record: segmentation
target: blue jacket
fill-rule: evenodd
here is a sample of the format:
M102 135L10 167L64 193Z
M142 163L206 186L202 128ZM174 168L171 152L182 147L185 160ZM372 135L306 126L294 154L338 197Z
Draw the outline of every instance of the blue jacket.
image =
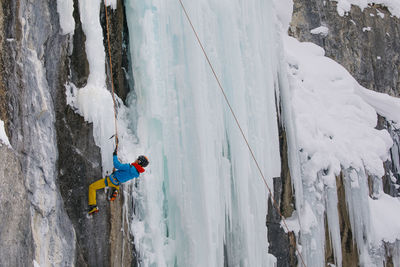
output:
M118 157L119 156L115 155L113 157L113 163L115 168L119 170L116 171L110 175L110 179L113 184L115 184L115 183L112 178L116 178L120 184L128 181L134 178L136 178L140 175L137 169L133 166L129 164L123 164L119 162Z

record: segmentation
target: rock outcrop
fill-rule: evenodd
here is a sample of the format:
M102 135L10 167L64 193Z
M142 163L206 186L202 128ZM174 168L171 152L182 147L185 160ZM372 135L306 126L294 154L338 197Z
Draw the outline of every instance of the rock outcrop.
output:
M74 16L76 28L73 35L62 35L57 10L57 1L28 1L24 0L10 1L2 0L0 8L0 79L0 118L5 122L5 126L12 148L4 145L0 146L0 177L3 193L0 197L1 225L0 243L7 244L0 249L0 266L32 266L35 260L41 266L125 266L132 265L133 260L129 229L125 219L129 210L123 211L124 194L110 207L105 194L98 194L100 213L93 219L86 218L88 185L102 176L100 149L94 143L92 125L86 122L66 104L65 84L68 80L80 87L85 85L90 72L85 51L85 37L81 26L78 0L74 0ZM115 51L114 74L117 91L124 100L130 89L128 56L127 33L123 4L120 0L116 12L110 12L113 37L112 50ZM104 17L104 8L99 16Z
M40 264L51 266L70 266L75 264L75 234L71 222L66 214L60 192L57 186L57 154L54 105L53 96L57 90L58 70L63 66L66 53L67 39L59 34L58 18L54 1L2 1L2 27L1 31L2 47L2 79L4 83L1 95L5 96L1 105L7 109L2 111L2 119L5 119L7 132L13 149L6 150L1 154L2 162L11 166L2 178L2 183L10 181L6 187L16 197L10 197L6 204L10 217L2 216L2 225L18 223L9 229L18 226L13 233L16 243L10 244L8 256L2 249L3 260L10 260L11 256L15 255L15 260L19 260L22 266L31 266L34 260ZM9 194L5 194L3 200L8 198ZM4 266L12 266L11 261ZM16 174L10 177L11 171Z
M350 12L341 17L337 11L337 2L333 1L323 1L313 0L309 1L301 0L294 0L294 9L291 24L289 30L289 34L301 41L305 41L312 42L324 48L327 56L344 66L361 85L374 91L387 93L394 96L400 96L400 56L398 52L400 49L400 19L391 15L385 6L373 4L363 10L356 6L352 6ZM328 29L327 33L314 34L310 31L322 26Z

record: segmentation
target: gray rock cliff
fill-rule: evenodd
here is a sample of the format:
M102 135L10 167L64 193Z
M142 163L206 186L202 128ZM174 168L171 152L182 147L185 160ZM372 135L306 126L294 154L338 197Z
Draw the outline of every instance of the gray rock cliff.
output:
M40 266L128 266L133 264L131 238L122 212L123 194L111 207L104 193L98 193L100 213L91 219L86 218L88 184L102 177L100 149L94 143L92 125L86 122L66 104L65 84L68 80L80 87L85 85L90 70L86 59L85 46L85 36L81 27L78 1L74 0L74 16L76 27L73 35L61 35L56 0L32 1L24 0L10 1L2 0L0 7L0 79L0 117L5 123L5 128L12 147L0 146L0 179L3 185L0 200L1 221L0 242L7 245L0 248L0 266L32 266L35 260ZM113 72L115 76L116 92L124 99L130 90L129 71L127 49L122 49L124 53L116 53ZM118 1L118 8L116 12L109 11L114 39L112 46L112 51L121 51L121 47L128 47L126 25L122 1ZM100 16L105 17L103 8ZM126 231L121 233L123 227Z

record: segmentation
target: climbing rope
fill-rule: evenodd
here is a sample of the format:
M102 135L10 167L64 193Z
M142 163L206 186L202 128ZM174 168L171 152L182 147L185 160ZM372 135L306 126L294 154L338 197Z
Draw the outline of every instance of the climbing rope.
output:
M106 0L104 0L105 15L106 21L106 27L108 46L109 59L110 69L110 76L112 91L112 96L114 108L114 114L115 134L115 140L116 148L118 148L118 137L117 120L117 116L116 103L114 89L113 75L112 68L112 62L111 49L109 31L108 18L107 9L107 5Z
M246 144L256 165L258 170L265 185L269 192L273 204L281 218L286 229L288 233L290 232L289 228L284 217L280 211L280 208L274 197L270 188L267 183L266 179L262 171L250 145L244 133L235 113L228 99L224 89L205 50L201 41L197 33L182 1L183 0L179 0L181 6L190 25L196 37L198 43L201 48L203 53L214 76L229 108L231 113L233 116L237 125ZM304 267L306 267L303 257L298 248L296 246L296 250L299 256Z

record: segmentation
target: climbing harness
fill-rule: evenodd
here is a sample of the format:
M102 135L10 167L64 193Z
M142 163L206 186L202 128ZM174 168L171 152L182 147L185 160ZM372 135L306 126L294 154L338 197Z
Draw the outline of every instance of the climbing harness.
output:
M118 148L118 137L117 120L117 116L116 103L114 89L113 75L112 68L112 60L111 49L109 31L108 19L107 8L107 4L106 0L104 0L105 15L106 21L106 27L108 46L109 59L110 69L110 77L112 90L112 94L114 109L114 114L115 134L115 140L116 148Z
M183 0L179 0L180 4L187 19L190 25L200 47L217 82L221 92L222 93L231 113L233 116L237 125L246 144L251 154L252 158L255 163L263 181L265 185L269 192L273 204L281 218L286 229L288 233L291 232L289 228L284 217L280 211L280 207L273 196L272 192L266 181L266 179L262 171L250 145L244 133L235 113L229 101L221 83L208 56L190 18L182 1ZM301 260L303 266L306 267L304 260L301 253L296 246L296 250Z

